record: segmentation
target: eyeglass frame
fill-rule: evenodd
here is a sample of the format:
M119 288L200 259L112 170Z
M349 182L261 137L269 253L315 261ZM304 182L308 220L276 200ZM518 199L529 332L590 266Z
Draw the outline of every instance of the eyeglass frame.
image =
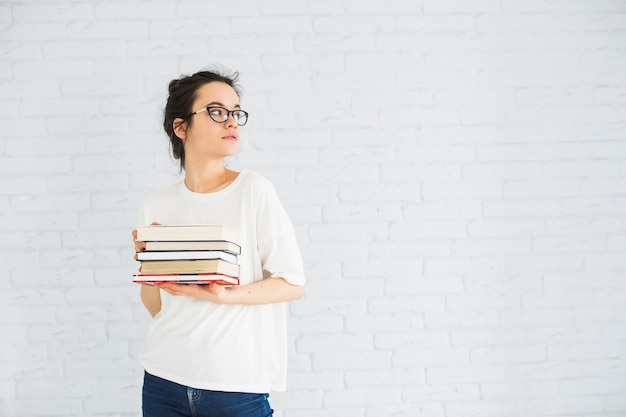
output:
M202 108L202 109L193 112L187 117L190 118L194 115L204 111L206 111L210 118L217 123L226 123L231 116L232 116L238 126L243 126L248 122L249 113L241 109L230 110L224 107L220 106L214 106L210 105ZM213 116L210 111L210 109L221 109L226 111L226 117L223 121L215 120ZM244 114L245 118L244 123L240 124L239 119L234 116L234 112L240 112Z

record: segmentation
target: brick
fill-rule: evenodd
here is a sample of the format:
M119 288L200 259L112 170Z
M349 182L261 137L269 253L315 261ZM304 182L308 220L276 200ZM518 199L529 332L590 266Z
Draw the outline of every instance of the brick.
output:
M481 0L463 1L459 0L453 1L449 1L444 4L435 0L424 0L423 7L425 12L434 14L441 13L479 13L477 12L488 13L499 12L501 8L500 2L495 0Z
M43 55L42 51L42 47L39 42L33 41L21 41L18 40L14 41L6 41L0 44L1 50L4 58L10 61L14 61L29 60L29 61L41 59Z
M436 348L412 347L404 347L396 350L392 360L392 366L400 368L413 367L417 366L420 367L446 365L446 366L463 365L469 362L470 354L470 350L466 348L438 347Z
M450 254L450 243L448 240L431 237L422 238L416 237L413 239L401 242L397 242L393 240L380 241L371 243L369 249L370 256L372 259L372 267L385 267L385 263L380 260L390 259L398 263L401 258L409 258L409 262L404 265L414 271L422 269L421 262L418 266L421 257L436 256L445 256ZM351 268L359 268L355 265L350 265ZM402 269L402 263L396 265Z
M494 201L492 202L488 201L483 204L483 212L486 217L508 218L521 217L529 218L546 217L560 217L563 211L562 205L562 201L557 199L543 199L545 200Z
M437 295L433 295L429 296L395 296L392 298L374 298L368 301L368 312L373 314L380 313L401 313L410 312L433 311L444 311L445 309L446 302L443 296Z
M503 198L507 200L518 199L525 199L523 200L546 198L560 198L575 197L581 195L579 181L573 180L548 181L544 179L543 181L510 181L503 185Z
M604 237L587 237L583 238L571 236L565 238L559 237L555 237L537 238L533 239L533 251L539 253L583 253L604 252L607 248L607 239Z
M18 156L13 157L3 158L0 172L5 173L18 174L25 175L37 173L42 174L51 173L66 172L71 170L71 159L66 156L36 156L34 157Z
M452 383L448 384L416 384L407 386L403 394L403 400L418 403L426 403L433 402L444 403L462 401L473 401L481 399L481 394L482 384L479 390L479 386L475 384L459 384Z
M608 235L620 228L620 219L616 217L599 216L601 217L592 216L588 217L584 217L562 218L553 218L545 220L545 234L552 236L564 236L587 235L591 236L598 235Z
M535 414L540 412L545 414L554 415L572 413L598 413L604 411L604 398L599 396L595 397L590 395L576 396L568 396L562 395L558 398L538 399L528 402L528 413Z
M284 410L290 414L293 411L297 412L311 409L318 410L322 407L322 392L317 389L298 390L290 393L293 395L287 395L282 392L271 393L272 400L270 400L273 408Z
M394 240L406 241L426 240L457 239L466 237L466 222L462 220L456 220L452 215L446 216L445 214L437 213L437 209L443 207L443 205L431 205L426 209L415 210L415 214L410 216L407 223L394 223L390 225L390 238ZM414 218L430 218L433 220L423 221L410 221ZM448 218L450 220L441 220ZM458 215L459 218L464 216Z
M495 162L483 163L485 162L465 164L462 167L462 178L471 181L482 181L513 180L534 179L538 180L543 178L544 164L530 161L526 162L506 161L508 162L494 161Z
M308 16L292 16L252 17L236 17L230 21L233 34L245 34L249 33L260 34L288 34L292 35L312 32L312 19Z
M378 181L378 172L367 166L343 166L339 167L335 166L321 167L305 167L297 170L295 179L298 184L329 184L331 181L337 184L353 184L366 183L370 184Z
M77 223L77 217L75 213L58 212L58 213L43 212L35 214L14 214L9 218L0 217L0 226L3 230L11 232L20 231L42 231L75 230Z
M602 215L623 214L626 206L626 198L619 196L617 197L578 198L572 199L568 199L563 202L563 212L567 217L574 215L580 216L589 215Z
M507 0L503 2L503 10L511 12L565 12L563 11L582 13L593 11L598 12L607 12L624 11L625 6L620 1L610 1L597 6L592 7L584 1L562 1L548 2L541 0L524 1L522 0Z
M68 164L67 160L62 162L63 157L67 158L69 155L78 154L84 152L84 144L74 138L70 139L66 138L53 137L49 137L45 142L40 140L33 140L25 141L22 139L14 139L6 141L6 154L13 156L17 156L26 158L25 162L42 162L43 166L52 158L46 159L44 158L52 156L58 157L59 165ZM34 123L36 130L30 132L34 136L38 136L40 132L45 130L44 124ZM37 173L37 167L32 167L32 172ZM69 167L61 172L67 172L71 169ZM50 172L55 173L56 169L51 169ZM24 133L30 133L27 128ZM20 169L30 168L27 166ZM20 168L17 171L19 174Z
M345 36L340 33L332 33L316 33L315 36L301 36L295 37L292 41L294 50L299 53L305 52L310 53L349 52L362 51L372 51L376 50L376 38L374 34L362 34L359 36Z
M399 278L387 278L385 284L385 294L392 296L405 295L431 295L444 294L450 292L460 292L463 285L461 277L448 274L444 279L440 279L436 274L431 276L426 276L420 271L409 274L406 274Z
M346 334L344 335L319 335L305 336L296 341L296 351L304 353L336 352L339 351L353 351L366 350L372 347L372 336L364 334Z
M583 378L572 380L563 381L561 385L561 391L564 396L573 396L602 395L606 395L610 394L617 395L624 392L622 388L626 382L626 377L622 376L610 376L612 377L594 378Z
M444 330L425 330L420 332L404 333L391 332L377 333L374 336L374 345L376 349L390 350L396 350L408 346L413 346L419 348L449 347L449 342L448 331ZM416 368L416 370L422 368Z
M417 331L424 328L422 314L419 312L405 312L403 313L386 313L370 314L366 316L354 317L347 317L345 323L345 330L347 333L358 332L405 332Z
M83 21L81 22L74 22L67 25L67 38L73 40L94 40L103 39L107 40L118 39L126 39L145 38L148 34L148 22L126 21L120 21L116 22L106 21L90 21L92 22ZM124 5L123 9L127 8L128 3ZM96 6L97 11L100 6ZM143 18L148 18L144 14Z
M423 199L426 201L473 200L478 199L483 200L503 199L503 184L500 182L475 182L471 183L453 182L441 182L433 180L423 185L422 192ZM504 184L504 190L506 193L506 184Z
M500 318L500 323L504 326L515 327L519 326L526 327L536 327L561 325L572 326L575 321L574 314L566 308L549 307L541 309L537 308L531 310L525 309L521 311L510 311L502 312Z
M419 184L390 184L386 185L378 184L370 184L368 185L339 185L338 196L339 200L343 202L354 203L358 203L366 201L370 201L387 202L391 201L414 202L420 200Z
M466 275L463 279L463 286L468 293L479 291L488 291L496 293L506 291L523 291L534 290L539 291L543 288L542 271L534 271L523 273L516 271L510 273L500 274L502 273L486 274L486 273Z
M489 345L489 347L506 346L518 346L526 343L526 330L521 328L490 328L486 329L474 328L458 328L450 330L450 344L454 347L475 347L480 348Z
M9 415L16 417L41 416L68 415L79 415L82 411L82 400L78 399L57 399L59 398L52 399L48 398L40 399L21 399L10 401L5 401L2 410Z
M388 369L391 363L391 352L369 351L359 351L337 352L332 355L323 355L313 354L313 371L326 371L336 369L339 367L345 371L353 370L374 369Z
M378 202L363 202L365 203L353 204L331 205L322 208L322 216L325 221L332 222L358 223L360 221L401 221L403 217L402 212L401 205L396 203Z
M526 346L522 345L513 347L509 346L487 347L478 347L471 350L471 363L505 363L510 364L518 362L539 362L547 358L546 348L542 346Z
M366 413L366 417L373 417L381 415L393 415L396 417L445 417L445 410L443 404L437 403L414 403L412 404L388 406L380 406L368 407Z
M619 161L603 160L588 160L566 161L556 161L548 162L543 169L547 177L566 177L587 178L602 177L607 177L618 176L620 171Z
M89 19L93 17L93 6L89 4L76 3L78 4L56 4L52 5L36 4L19 4L12 7L12 15L16 22L28 22L57 21L61 22L70 21L78 19Z
M467 236L472 239L493 237L497 238L512 237L527 237L543 235L546 227L543 222L548 223L551 221L557 222L561 219L530 219L532 220L522 219L499 220L493 219L480 219L470 221L467 226Z
M324 394L324 405L333 406L366 406L372 404L396 404L401 396L400 387L374 387L350 388L339 390L330 390Z
M424 313L424 327L429 330L432 329L449 329L461 327L466 328L479 327L488 327L495 326L498 322L498 313L494 311L454 312L427 312Z
M458 240L451 243L451 255L470 255L482 256L486 255L519 254L529 254L531 251L531 243L529 239L473 239L471 240L468 239L464 240Z
M16 400L16 381L2 381L0 384L0 400L5 401L12 400Z
M312 28L314 33L327 34L347 33L356 34L366 34L384 32L392 32L394 27L392 15L375 15L359 16L355 15L349 16L318 16L312 22Z
M65 39L67 31L65 23L57 22L37 22L35 23L19 23L12 26L10 31L5 31L0 34L0 40L7 41L36 41L42 39L52 40Z
M300 301L290 306L290 313L294 316L310 317L319 316L347 316L364 314L366 310L366 300L360 300L353 298L345 297L344 299L330 298L313 301L309 301L306 299Z
M467 15L457 14L433 14L427 15L414 14L410 15L402 15L396 16L395 22L395 26L398 31L402 33L409 33L416 32L420 33L429 32L450 32L454 33L463 32L473 32L475 29L474 21L475 17ZM414 5L420 4L417 1Z
M479 16L475 18L475 23L477 32L496 32L501 33L505 32L518 31L530 32L534 33L554 30L554 17L550 15L534 14L523 14L497 15L496 14Z
M448 311L453 312L458 312L465 311L467 312L500 310L498 311L509 310L520 310L522 297L518 294L514 292L502 293L475 293L467 292L461 295L450 294L445 297L446 306Z
M431 384L439 384L437 385L449 384L451 380L458 384L467 384L486 383L493 382L498 383L510 380L512 367L501 364L482 364L480 365L470 364L465 365L432 367L427 370L427 381ZM456 413L460 416L464 415Z
M425 382L425 369L416 367L414 368L394 368L387 370L376 370L354 371L346 372L345 379L347 388L379 386L404 386L417 384L421 384ZM405 389L403 396L407 393Z
M498 401L493 400L489 401L468 401L452 403L446 410L449 417L462 417L468 415L468 414L476 416L485 416L494 415L491 413L496 413L496 415L509 415L513 416L518 415L524 415L527 406L524 400L500 400Z

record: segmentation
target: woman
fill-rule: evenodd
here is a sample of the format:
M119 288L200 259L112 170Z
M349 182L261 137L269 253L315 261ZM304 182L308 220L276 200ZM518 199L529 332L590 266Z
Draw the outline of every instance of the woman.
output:
M153 318L146 343L139 356L145 371L142 399L144 417L168 416L263 417L273 415L267 399L270 391L285 390L287 353L286 332L286 302L300 298L304 293L305 276L294 230L273 186L259 174L246 170L238 172L225 168L224 158L234 155L238 149L240 127L247 122L248 114L240 108L237 73L232 75L216 71L202 71L192 75L171 81L164 117L164 128L169 137L173 155L184 170L184 180L147 198L140 212L140 225L223 224L239 230L242 235L239 286L176 284L171 283L140 287L142 302ZM144 244L135 240L135 250L143 250Z

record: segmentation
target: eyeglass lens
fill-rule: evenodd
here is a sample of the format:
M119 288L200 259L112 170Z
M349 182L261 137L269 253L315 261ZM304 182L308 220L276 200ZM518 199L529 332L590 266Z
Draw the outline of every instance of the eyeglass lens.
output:
M230 111L224 108L218 107L207 107L207 111L212 119L217 122L220 123L226 122L228 118L231 114L236 122L240 125L244 125L247 120L247 113L242 110L234 110Z

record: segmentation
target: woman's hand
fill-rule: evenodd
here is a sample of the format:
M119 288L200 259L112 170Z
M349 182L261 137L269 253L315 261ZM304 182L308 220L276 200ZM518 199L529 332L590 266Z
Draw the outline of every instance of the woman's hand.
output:
M136 230L132 230L132 235L134 243L135 251L136 252L140 252L145 250L146 244L145 242L137 241L137 230L135 229Z
M174 296L188 296L197 298L216 303L222 303L221 296L228 288L228 286L220 284L214 283L200 285L196 284L180 284L169 282L156 283L155 286L162 289L170 294Z
M135 229L136 230L132 230L132 235L134 243L135 251L136 252L140 252L145 250L146 246L146 242L141 241L137 241L137 230ZM155 222L154 222L150 224L153 225L160 225L159 223Z
M158 289L151 285L143 284L141 287L141 298L142 302L152 317L156 316L156 314L160 311L161 307L161 302L160 293ZM146 243L142 241L137 241L137 230L133 230L132 235L134 244L135 252L139 252L144 251L146 247ZM159 224L155 222L153 225Z
M202 285L192 284L160 283L155 285L174 296L189 296L212 302L218 304L240 304L255 305L291 301L301 298L304 293L304 286L289 284L285 279L278 277L273 278L267 278L260 281L249 284L237 286L230 286L214 283Z

